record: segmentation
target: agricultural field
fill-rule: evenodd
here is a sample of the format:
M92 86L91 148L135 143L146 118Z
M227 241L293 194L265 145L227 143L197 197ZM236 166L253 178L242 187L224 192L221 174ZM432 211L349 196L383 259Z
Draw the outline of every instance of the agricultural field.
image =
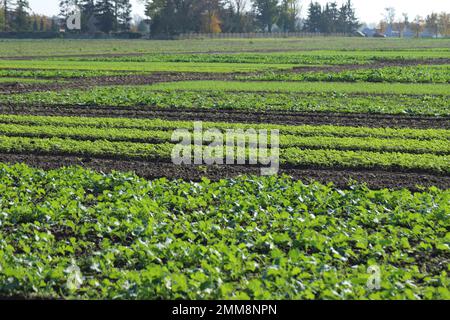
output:
M296 39L141 41L82 40L0 41L0 298L69 299L450 299L450 39L415 39L304 38ZM173 160L181 139L192 152L180 164ZM208 146L214 134L233 131L222 140L223 145ZM215 163L196 163L198 153L214 155ZM276 174L262 174L268 165L276 165ZM268 143L261 148L260 132L267 132ZM252 157L271 161L250 163ZM197 146L196 133L204 138ZM371 286L375 269L378 279Z

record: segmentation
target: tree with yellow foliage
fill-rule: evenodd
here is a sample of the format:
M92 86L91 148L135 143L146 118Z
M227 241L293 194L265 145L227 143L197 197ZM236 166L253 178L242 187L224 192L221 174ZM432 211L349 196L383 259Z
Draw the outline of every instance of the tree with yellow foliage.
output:
M222 32L221 25L221 20L220 20L215 12L209 13L210 12L205 12L202 16L202 25L201 32L206 33L220 33Z

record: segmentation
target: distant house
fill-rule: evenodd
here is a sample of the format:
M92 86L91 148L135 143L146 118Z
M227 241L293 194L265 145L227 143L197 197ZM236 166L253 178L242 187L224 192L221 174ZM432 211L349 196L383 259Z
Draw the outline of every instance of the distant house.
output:
M367 27L363 29L360 31L366 35L366 37L373 37L373 36L376 32L377 31L373 28L369 28Z
M363 33L368 37L382 37L382 35L385 35L385 37L395 38L399 38L400 36L399 31L394 30L391 26L388 26L385 31L384 33L380 33L376 28L370 28L366 27L359 31ZM402 37L407 38L412 38L416 37L416 32L410 28L408 26L402 33ZM435 37L435 33L428 31L430 30L424 30L424 31L420 33L420 37L427 38L431 38ZM440 37L442 36L437 36Z
M384 38L388 37L383 33L379 32L375 32L377 33L374 33L373 37L378 38Z
M416 32L409 28L406 28L403 32L403 37L408 38L412 38L416 36Z
M392 26L387 26L386 31L383 33L387 36L385 37L398 37L396 38L400 37L400 32L393 29Z

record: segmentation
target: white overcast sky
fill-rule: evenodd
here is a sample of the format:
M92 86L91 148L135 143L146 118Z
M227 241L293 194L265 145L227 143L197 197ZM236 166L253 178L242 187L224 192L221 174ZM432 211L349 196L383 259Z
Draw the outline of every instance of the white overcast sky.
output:
M394 7L396 10L398 17L404 12L409 14L410 18L413 18L417 15L424 16L433 11L438 12L445 11L450 13L450 0L353 0L358 16L363 22L369 22L367 23L378 22L383 16L384 8L389 7ZM57 15L59 11L58 6L59 0L29 0L33 12L42 14L53 15ZM143 16L144 7L141 0L131 0L133 7L133 14L138 14ZM301 0L303 7L302 15L305 15L306 9L311 0ZM317 1L323 4L329 1L326 0L319 0ZM336 0L339 4L346 0Z

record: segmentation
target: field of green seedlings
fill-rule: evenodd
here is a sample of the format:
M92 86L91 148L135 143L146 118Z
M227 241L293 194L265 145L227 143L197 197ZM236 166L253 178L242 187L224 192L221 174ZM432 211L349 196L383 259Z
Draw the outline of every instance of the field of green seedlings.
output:
M20 165L9 167L1 164L2 220L0 239L1 294L10 296L59 298L168 299L329 299L358 298L387 299L450 299L448 265L438 263L448 255L450 238L449 191L432 190L414 194L408 191L373 191L360 187L345 191L315 183L310 185L294 182L289 177L251 178L195 183L161 180L147 181L132 175L116 173L107 175L77 168L43 171ZM383 274L380 290L371 292L366 286L368 278L367 265L378 264ZM83 283L77 291L66 286L68 274L75 263L83 277Z
M240 72L248 72L266 70L287 69L295 66L292 64L269 64L253 63L237 64L229 63L179 62L106 62L102 61L98 62L84 61L74 61L66 60L62 61L44 60L8 60L0 61L0 68L5 69L33 69L56 70L108 71L128 71L135 72L139 71L148 72L217 72L221 73Z
M400 67L389 67L378 69L370 69L353 71L331 72L309 72L293 74L294 73L270 73L261 75L242 77L242 79L247 80L278 81L326 81L345 82L378 82L401 83L450 83L450 65L444 65L442 66L422 66Z
M450 299L450 39L413 39L307 38L303 39L250 39L170 41L73 40L13 41L0 40L0 298L57 299ZM239 163L238 159L250 160L254 156L278 157L278 175L261 176L263 164ZM193 151L180 166L171 159L182 138ZM213 147L209 137L194 146L195 134L206 137L212 132L229 133ZM216 155L216 164L196 163L196 153ZM253 144L261 131L267 132L268 144L256 150ZM373 268L379 270L378 287L369 286Z
M1 40L2 51L0 57L34 56L33 57L60 55L82 55L97 54L101 55L114 54L178 53L209 52L265 52L273 50L281 52L312 50L328 51L333 50L357 52L388 51L429 51L431 55L436 51L448 51L450 41L446 39L437 41L433 39L382 39L372 39L342 38L326 38L278 39L244 39L210 40L154 41L146 41L106 40L102 41L94 40L44 40L40 41L14 40Z
M89 105L125 107L140 106L157 106L163 108L171 107L192 109L247 110L273 111L324 112L401 114L422 115L448 115L449 111L447 86L433 85L395 85L375 84L365 85L366 92L370 89L373 93L362 95L357 93L364 92L360 85L337 84L341 92L334 91L337 87L330 84L315 84L303 83L299 85L295 84L263 83L236 83L230 82L224 83L210 81L206 83L183 83L130 87L119 86L107 87L98 87L88 91L72 89L55 92L36 92L25 95L21 94L15 94L0 96L0 102L11 104L59 105L63 104L74 105ZM381 95L392 91L402 92L401 94ZM264 85L265 92L258 92L259 85ZM282 93L268 90L268 89L279 90L287 90ZM426 94L416 95L422 89ZM288 91L291 87L299 91ZM244 87L245 91L235 91ZM351 92L352 88L360 92ZM429 94L433 90L438 94ZM344 87L347 92L343 92Z

